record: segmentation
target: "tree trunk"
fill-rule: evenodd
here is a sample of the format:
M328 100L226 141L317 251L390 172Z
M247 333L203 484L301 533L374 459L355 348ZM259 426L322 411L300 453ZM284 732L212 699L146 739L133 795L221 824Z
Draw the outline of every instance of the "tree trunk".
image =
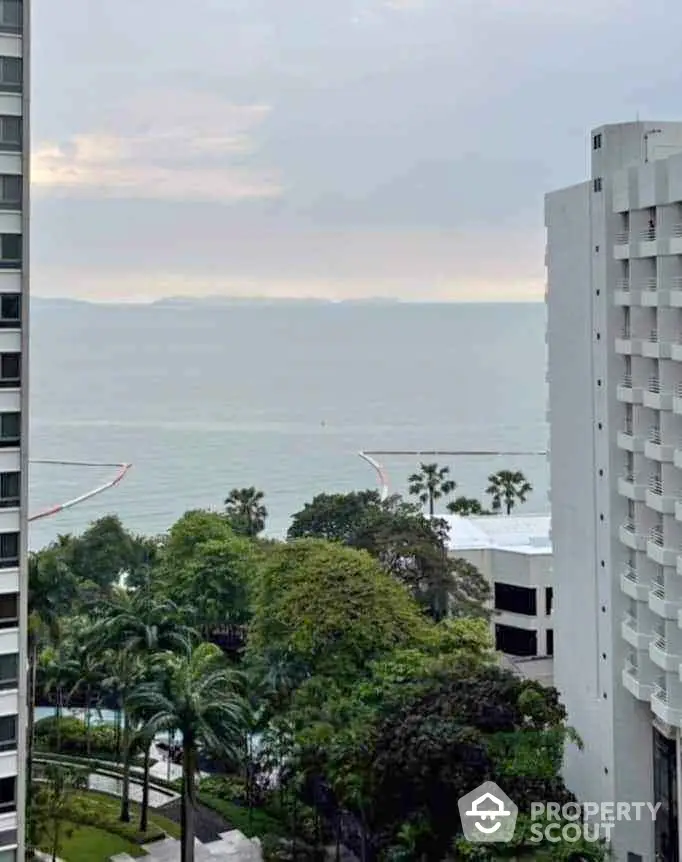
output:
M115 734L116 756L116 763L119 764L121 760L121 719L122 705L120 697L117 697L116 704L117 704L115 722Z
M121 792L121 805L120 820L123 822L130 822L130 782L131 752L130 725L128 713L124 708L123 723L123 770Z
M61 729L62 707L62 699L63 697L61 684L57 689L56 721L57 730L56 735L56 743L57 753L61 753Z
M152 741L150 740L145 746L144 754L143 777L143 783L140 820L140 832L146 833L148 826L149 792L150 778L150 753Z
M182 803L181 826L182 831L181 838L181 862L194 862L195 824L195 793L194 789L195 769L195 758L194 741L191 733L183 733L183 752Z
M86 754L88 758L91 756L91 713L90 709L91 693L91 687L86 685L85 704L86 711L85 722L86 750Z

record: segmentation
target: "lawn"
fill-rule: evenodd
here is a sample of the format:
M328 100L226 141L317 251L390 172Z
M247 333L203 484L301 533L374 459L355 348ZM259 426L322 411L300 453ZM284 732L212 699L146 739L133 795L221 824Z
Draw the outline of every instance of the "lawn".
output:
M61 858L70 862L107 862L113 854L127 853L134 858L145 855L141 847L119 836L96 827L65 823L64 827L68 834L61 840L58 853ZM46 853L51 849L42 844L41 849Z

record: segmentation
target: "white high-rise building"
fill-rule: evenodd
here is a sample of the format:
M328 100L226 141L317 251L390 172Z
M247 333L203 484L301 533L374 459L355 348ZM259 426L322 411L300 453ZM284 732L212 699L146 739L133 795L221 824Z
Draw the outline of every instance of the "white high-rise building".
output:
M555 680L585 749L569 751L565 768L566 783L583 801L662 803L656 820L618 821L613 833L616 858L625 862L681 859L677 812L682 804L682 769L680 765L682 710L682 123L637 122L599 127L590 135L591 179L548 195L546 199L551 492L555 611Z
M0 0L0 862L13 862L24 859L26 722L27 708L27 632L28 588L27 559L28 436L28 393L27 389L29 286L28 256L29 226L29 0Z

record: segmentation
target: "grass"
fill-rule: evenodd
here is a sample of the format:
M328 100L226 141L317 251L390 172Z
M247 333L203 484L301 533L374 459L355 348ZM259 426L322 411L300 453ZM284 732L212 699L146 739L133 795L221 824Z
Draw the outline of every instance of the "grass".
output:
M58 856L70 862L108 862L111 856L120 853L126 853L133 857L145 856L145 853L140 846L119 836L97 827L70 823L64 823L63 828L66 833L59 843ZM42 843L41 848L44 852L49 852L51 848Z
M75 799L85 800L89 803L94 803L106 823L110 823L113 819L117 826L125 829L135 835L139 844L146 840L137 830L140 816L140 805L135 802L130 802L131 823L123 824L118 820L120 809L120 799L101 792L88 790L90 791L80 791L73 795ZM180 838L180 826L169 819L157 813L150 807L148 818L150 827L154 827L154 832L150 829L147 835L150 840L158 838L160 832L166 833L174 838Z
M198 797L199 802L221 815L230 823L233 828L238 829L248 838L257 837L261 838L267 835L282 837L287 835L286 826L279 820L262 810L254 808L249 816L249 809L212 795L199 792Z

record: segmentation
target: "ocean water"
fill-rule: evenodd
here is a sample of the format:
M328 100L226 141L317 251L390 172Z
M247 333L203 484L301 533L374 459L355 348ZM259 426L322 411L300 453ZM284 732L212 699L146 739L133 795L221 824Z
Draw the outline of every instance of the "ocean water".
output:
M31 458L134 463L133 469L118 487L54 517L35 522L31 528L30 547L40 547L60 533L83 530L92 519L116 511L128 527L143 533L160 533L190 507L220 507L231 488L254 485L264 490L269 511L268 533L278 536L285 532L291 515L316 493L375 487L375 473L356 454L362 449L447 449L544 450L547 444L544 324L545 310L542 304L323 304L128 306L35 302L31 306ZM450 466L460 494L481 495L488 473L505 467L523 469L535 489L524 509L530 513L547 511L547 464L544 456L428 458ZM32 512L73 497L107 480L112 469L33 465L30 478ZM389 475L392 490L402 492L419 459L405 456L380 458Z

